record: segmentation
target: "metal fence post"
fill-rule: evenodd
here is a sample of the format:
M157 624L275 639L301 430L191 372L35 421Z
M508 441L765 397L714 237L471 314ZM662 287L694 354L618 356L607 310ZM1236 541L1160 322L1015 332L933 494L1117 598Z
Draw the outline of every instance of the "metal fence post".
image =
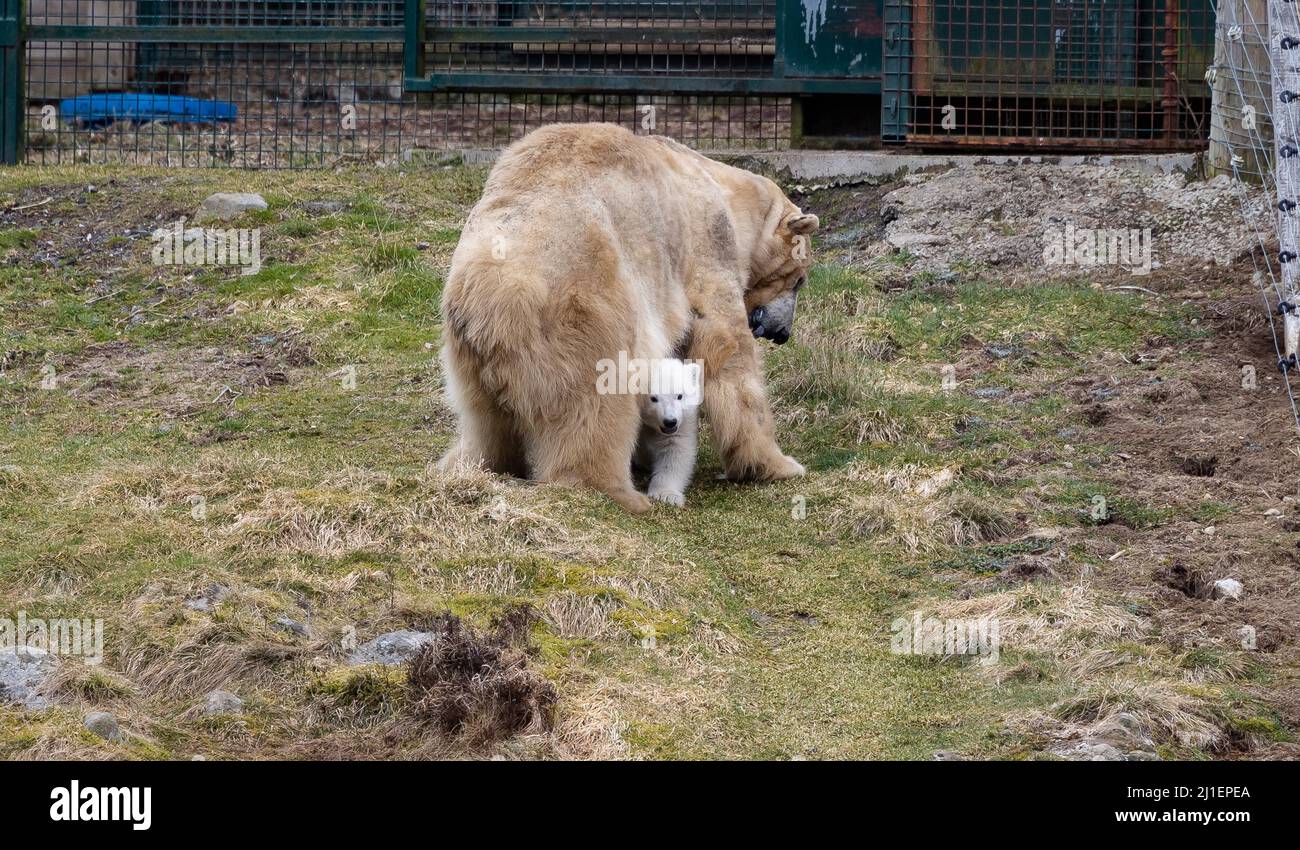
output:
M23 83L25 50L23 31L25 27L25 0L0 0L0 163L8 165L18 164L22 156L22 138L25 113L25 88Z
M1296 211L1300 200L1300 135L1297 131L1297 109L1300 105L1300 32L1293 3L1271 0L1268 4L1268 34L1273 98L1275 161L1275 209L1278 223L1279 261L1283 299L1276 308L1283 318L1285 347L1279 367L1284 373L1297 368L1297 348L1300 344L1300 307L1296 306L1300 267L1300 214Z

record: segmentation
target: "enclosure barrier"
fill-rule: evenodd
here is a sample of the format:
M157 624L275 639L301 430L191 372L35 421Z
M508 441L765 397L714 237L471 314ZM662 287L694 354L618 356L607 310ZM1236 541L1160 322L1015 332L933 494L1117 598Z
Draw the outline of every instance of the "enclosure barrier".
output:
M1208 0L1077 0L886 0L885 65L883 119L885 141L924 146L1030 147L1049 146L1063 149L1158 150L1201 149L1205 142L1210 101L1203 75L1213 58L1214 9Z
M323 166L352 161L385 161L431 152L501 147L541 124L559 121L610 121L708 149L899 145L923 148L981 147L1180 150L1204 145L1210 93L1201 76L1212 59L1213 14L1207 0L1016 0L984 3L943 0L650 0L507 2L439 0L0 0L0 152L6 162L119 162L168 165Z

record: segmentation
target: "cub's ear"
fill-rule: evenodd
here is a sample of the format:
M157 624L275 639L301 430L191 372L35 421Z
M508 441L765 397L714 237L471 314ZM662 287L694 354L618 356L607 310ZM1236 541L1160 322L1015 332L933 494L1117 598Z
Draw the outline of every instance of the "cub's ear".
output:
M819 217L813 214L809 214L795 213L785 220L785 224L788 230L795 234L802 235L806 235L814 233L819 228Z

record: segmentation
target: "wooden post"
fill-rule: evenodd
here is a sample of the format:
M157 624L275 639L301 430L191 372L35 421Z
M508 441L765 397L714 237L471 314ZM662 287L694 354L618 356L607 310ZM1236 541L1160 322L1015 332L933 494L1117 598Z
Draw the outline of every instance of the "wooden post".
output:
M1212 88L1212 104L1207 167L1210 176L1221 174L1237 174L1258 184L1272 168L1272 116L1274 105L1270 99L1270 62L1267 41L1267 0L1220 0L1216 28L1214 63L1207 76ZM1230 160L1234 153L1242 159L1235 170Z
M1282 300L1277 309L1284 319L1285 350L1279 366L1284 372L1297 367L1297 345L1300 341L1300 316L1296 305L1297 281L1300 277L1300 175L1300 82L1300 32L1294 0L1272 0L1268 4L1268 45L1271 64L1274 118L1276 209Z

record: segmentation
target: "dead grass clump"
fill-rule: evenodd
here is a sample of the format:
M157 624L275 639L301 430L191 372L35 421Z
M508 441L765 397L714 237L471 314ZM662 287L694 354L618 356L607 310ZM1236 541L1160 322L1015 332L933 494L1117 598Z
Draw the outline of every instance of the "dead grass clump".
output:
M46 675L41 684L41 693L53 702L66 702L70 700L95 704L100 704L131 696L135 690L131 683L121 676L101 666L81 663L66 657Z
M410 663L408 672L414 715L446 734L475 747L519 735L549 731L554 725L554 710L558 697L554 685L529 669L527 651L507 642L508 635L502 631L486 635L477 632L448 611L431 624L436 636Z
M37 490L37 481L28 471L19 466L11 464L0 465L0 493L28 494Z
M966 619L997 618L1003 650L1043 654L1062 662L1085 656L1088 651L1109 642L1134 640L1143 636L1144 624L1140 617L1123 607L1102 602L1088 585L1081 583L1063 587L1038 584L1027 584L1002 593L990 594L939 604L936 615L941 619ZM1086 670L1075 670L1076 674L1086 674Z
M608 635L613 624L609 615L611 610L618 606L617 601L605 596L590 596L569 592L548 598L544 607L544 619L555 633L564 638L575 639L598 640Z
M1157 741L1174 742L1186 747L1213 751L1222 748L1226 743L1224 732L1207 713L1199 700L1161 683L1136 683L1129 680L1089 688L1079 695L1054 705L1051 712L1055 717L1083 728L1084 734L1096 734L1115 727L1119 721L1117 715L1126 714L1136 718Z
M857 537L880 537L884 541L903 546L911 553L932 552L942 547L969 545L1006 536L1014 530L1014 523L988 500L967 493L952 491L951 486L959 477L959 470L947 468L936 471L923 470L914 465L899 468L880 470L857 467L849 469L848 480L874 486L865 493L850 488L847 500L830 514L831 526Z
M404 668L374 664L333 670L319 677L306 689L313 717L323 725L353 728L367 726L396 717L408 705L408 687L407 672Z
M225 532L230 541L245 550L257 549L309 554L324 557L337 557L355 551L381 548L381 543L395 530L389 516L370 502L343 494L317 491L301 492L274 491L265 495L256 508L241 515Z
M170 697L191 698L237 681L256 682L269 678L274 667L282 662L300 657L309 650L274 642L231 621L205 623L173 647L155 641L145 635L122 651L122 670L147 691Z

